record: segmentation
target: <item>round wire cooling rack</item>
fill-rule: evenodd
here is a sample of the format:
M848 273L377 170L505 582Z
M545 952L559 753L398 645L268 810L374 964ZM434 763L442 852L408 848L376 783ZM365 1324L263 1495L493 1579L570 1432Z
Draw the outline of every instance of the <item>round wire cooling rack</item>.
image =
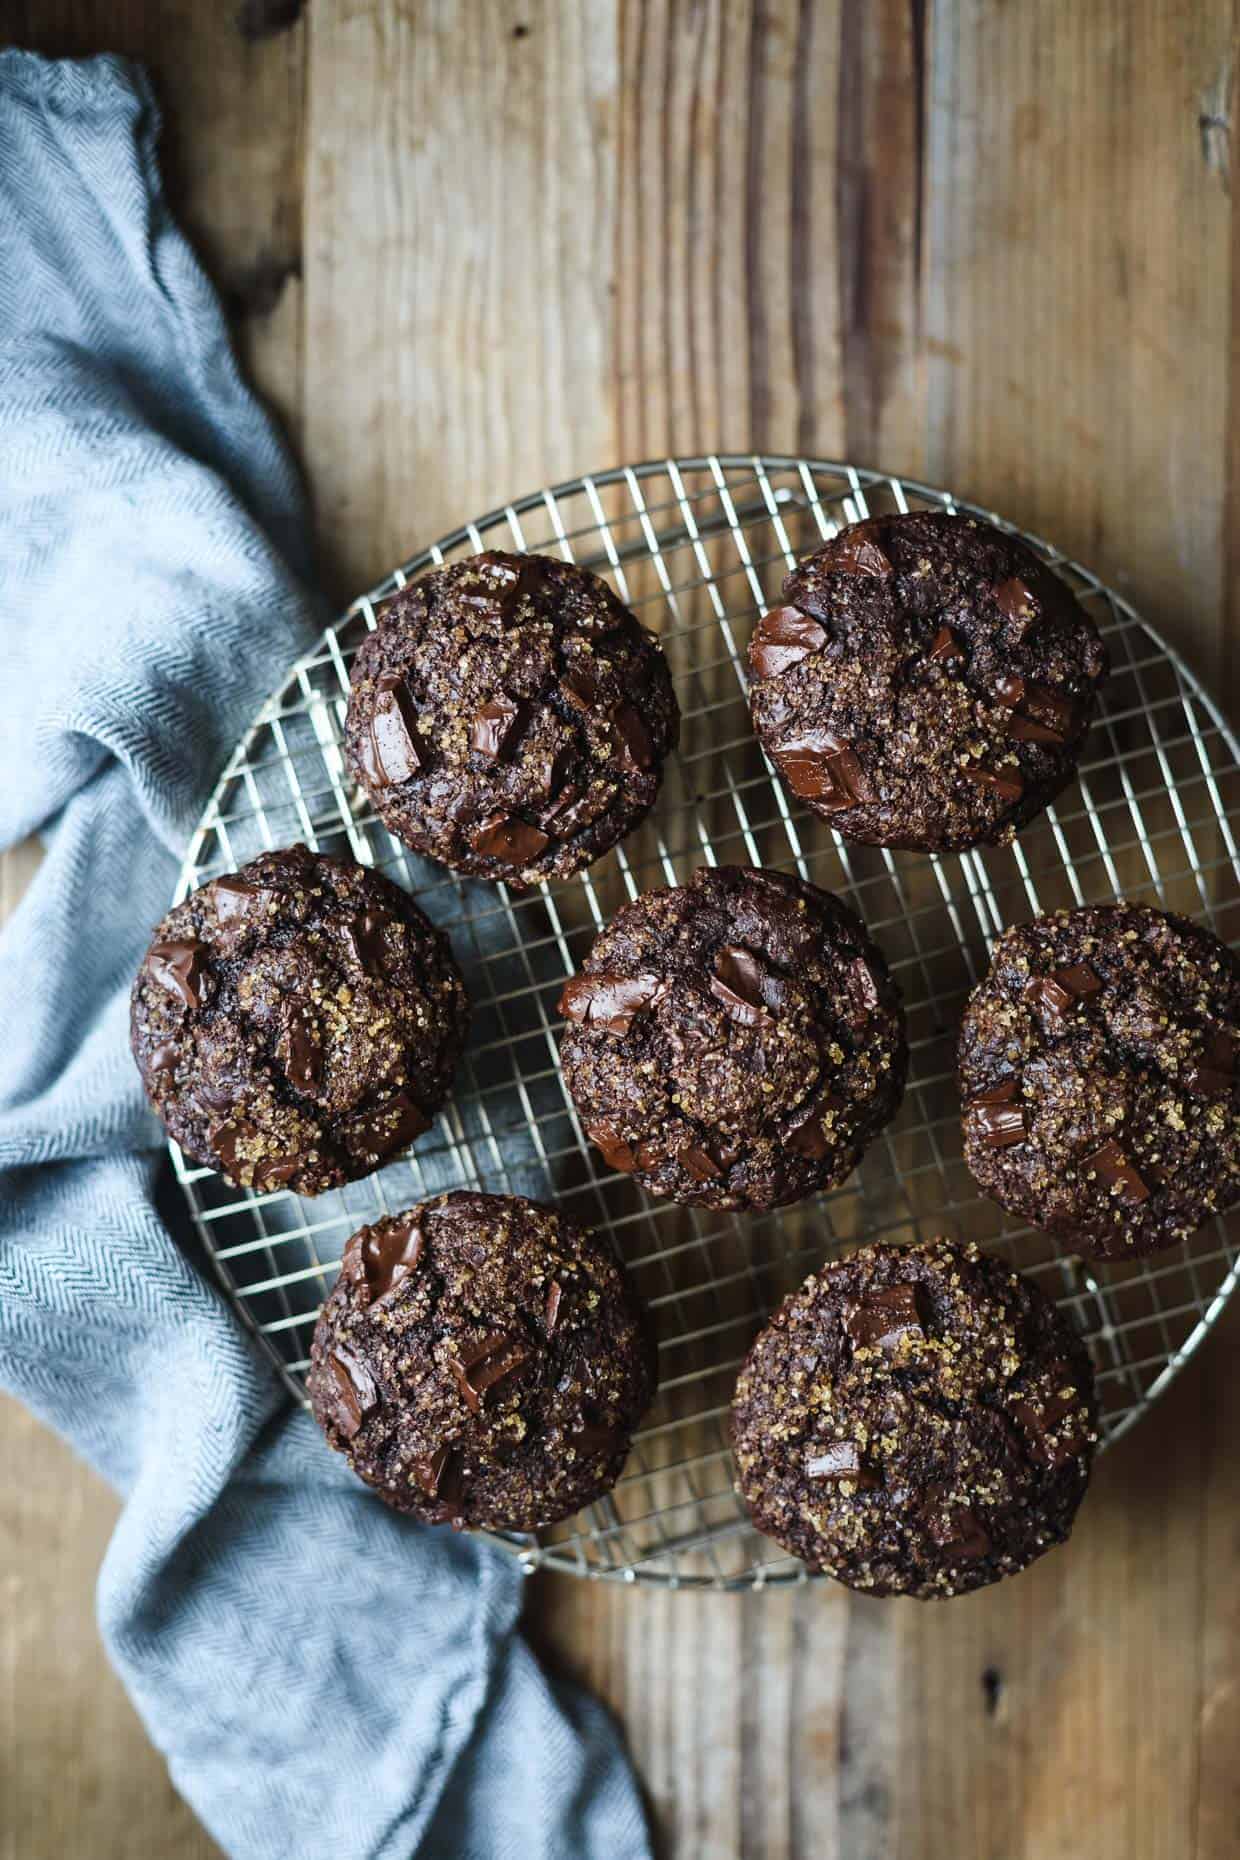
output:
M236 1190L170 1148L198 1232L237 1310L302 1401L311 1333L348 1236L360 1225L455 1186L555 1200L569 1215L609 1235L653 1310L660 1336L661 1388L614 1492L578 1516L537 1536L504 1536L528 1568L547 1565L587 1576L731 1588L807 1579L804 1568L750 1528L734 1488L725 1423L736 1374L759 1323L823 1259L862 1239L916 1240L942 1232L1000 1251L1043 1285L1086 1334L1098 1375L1103 1445L1121 1436L1168 1385L1216 1321L1240 1269L1240 1221L1216 1219L1177 1252L1096 1272L979 1196L962 1162L953 1045L962 1007L1001 928L1038 913L1127 895L1196 916L1227 942L1240 941L1240 857L1229 821L1240 818L1240 746L1189 670L1119 596L1035 537L1023 537L1071 586L1108 639L1114 669L1076 782L1009 847L934 858L847 845L824 823L788 803L749 728L744 654L750 628L798 556L846 523L894 509L961 509L1013 528L940 490L842 464L774 456L704 456L616 469L532 494L444 537L361 598L284 677L228 763L188 849L177 897L267 849L299 841L379 867L404 885L451 939L474 1005L472 1032L452 1100L413 1150L369 1179L315 1200ZM747 863L787 868L849 899L881 945L905 995L912 1067L902 1111L840 1190L761 1217L723 1214L657 1202L603 1164L586 1140L558 1072L555 1000L617 906L653 885L683 883L698 864ZM683 711L682 739L652 817L621 846L577 878L524 893L463 878L412 854L384 829L347 775L341 751L351 657L382 600L425 569L494 546L556 554L597 570L662 638Z

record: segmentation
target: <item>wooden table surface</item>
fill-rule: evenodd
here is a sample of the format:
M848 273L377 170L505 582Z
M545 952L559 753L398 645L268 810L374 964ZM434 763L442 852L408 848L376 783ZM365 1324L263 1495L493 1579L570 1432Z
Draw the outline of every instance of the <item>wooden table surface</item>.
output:
M544 482L665 451L802 449L922 476L1001 510L1100 570L1183 649L1236 721L1240 702L1240 213L1227 188L1237 15L1232 0L663 0L663 4L302 0L8 0L9 39L55 54L120 49L148 61L166 110L165 163L174 202L227 301L246 362L299 445L312 487L325 582L340 601L457 520ZM529 1585L529 1629L550 1662L595 1687L623 1719L667 1856L757 1860L1234 1860L1240 1844L1240 1389L1237 1308L1149 1419L1101 1464L1072 1543L1017 1580L947 1606L857 1600L834 1588L755 1598L620 1590L544 1575ZM174 1795L96 1645L90 1595L115 1500L12 1403L0 1410L0 1857L202 1856L216 1851ZM34 855L4 861L3 904L11 906Z

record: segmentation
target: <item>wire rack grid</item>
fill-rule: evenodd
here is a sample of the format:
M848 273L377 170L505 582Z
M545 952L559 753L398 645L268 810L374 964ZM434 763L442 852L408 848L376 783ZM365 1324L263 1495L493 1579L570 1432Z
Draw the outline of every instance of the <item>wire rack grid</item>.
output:
M1113 674L1077 780L1012 846L933 858L851 846L788 800L754 740L747 715L744 651L750 628L798 556L845 523L888 510L928 508L998 517L913 481L813 459L729 455L648 462L545 489L454 531L362 596L278 685L225 769L187 852L177 897L266 849L299 841L379 867L407 887L451 939L474 1005L471 1037L452 1100L413 1150L369 1179L318 1199L240 1191L171 1150L196 1228L236 1308L300 1400L312 1328L349 1234L361 1224L455 1186L545 1198L612 1239L652 1309L660 1335L661 1388L614 1493L575 1518L536 1537L505 1537L528 1569L548 1565L591 1577L732 1588L807 1579L805 1569L749 1527L734 1487L725 1421L737 1369L761 1321L822 1260L863 1239L973 1238L1010 1258L1053 1295L1087 1337L1100 1384L1103 1445L1121 1436L1166 1388L1217 1319L1240 1267L1240 1223L1216 1219L1183 1250L1096 1272L979 1196L962 1162L953 1042L965 996L984 973L997 932L1040 911L1127 896L1187 912L1233 944L1240 938L1240 858L1230 822L1240 817L1240 748L1188 668L1116 593L1037 538L1026 536L1095 617L1112 651ZM661 1204L606 1168L587 1142L557 1070L556 996L613 910L651 885L681 883L698 864L747 863L787 868L849 899L882 947L905 995L912 1065L903 1110L840 1190L756 1219ZM652 817L620 847L576 879L523 893L462 878L412 854L386 832L347 775L341 752L351 658L382 600L425 569L489 546L554 553L599 571L662 638L682 706L683 736Z

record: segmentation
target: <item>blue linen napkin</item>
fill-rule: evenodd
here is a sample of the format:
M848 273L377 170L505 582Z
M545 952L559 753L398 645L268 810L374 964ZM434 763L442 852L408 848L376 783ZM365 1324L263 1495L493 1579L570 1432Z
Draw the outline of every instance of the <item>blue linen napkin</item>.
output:
M521 1577L502 1550L395 1518L363 1489L288 1401L224 1303L169 1234L157 1200L166 1164L127 1049L127 989L150 927L169 903L181 850L214 777L261 698L322 622L311 601L309 527L295 471L276 431L239 378L215 296L167 212L156 165L158 113L143 73L117 57L56 64L10 50L0 61L0 845L41 829L47 857L0 943L0 1378L125 1495L99 1580L99 1620L109 1652L182 1792L229 1854L248 1857L647 1860L649 1845L637 1789L610 1722L598 1705L547 1680L515 1632Z

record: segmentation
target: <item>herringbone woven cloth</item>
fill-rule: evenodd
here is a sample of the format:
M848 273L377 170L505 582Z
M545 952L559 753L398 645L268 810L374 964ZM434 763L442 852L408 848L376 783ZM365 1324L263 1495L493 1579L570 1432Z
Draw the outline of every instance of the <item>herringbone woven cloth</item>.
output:
M610 1723L597 1705L549 1684L514 1631L520 1580L502 1551L397 1520L360 1487L288 1403L229 1311L163 1222L160 1132L145 1107L127 1047L127 988L150 925L168 905L181 849L215 775L261 697L315 630L306 516L294 469L270 422L239 379L215 297L166 211L155 162L158 116L144 75L117 58L60 64L0 53L0 689L0 844L41 829L47 858L0 943L0 1377L124 1494L124 1508L99 1578L99 1616L108 1649L180 1789L230 1854L285 1860L426 1854L453 1860L621 1860L649 1854L638 1794Z

